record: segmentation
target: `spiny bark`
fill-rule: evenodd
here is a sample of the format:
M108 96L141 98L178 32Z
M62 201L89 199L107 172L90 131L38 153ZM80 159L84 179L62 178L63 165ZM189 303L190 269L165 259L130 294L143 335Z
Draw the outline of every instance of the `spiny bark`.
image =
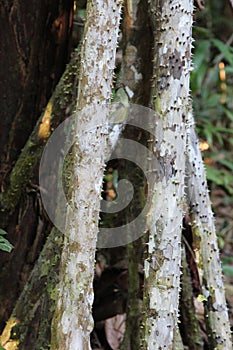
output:
M178 307L180 280L181 252L181 233L184 199L184 184L185 164L184 155L186 144L186 131L185 116L190 105L189 92L189 80L191 61L191 49L192 39L191 35L192 23L192 2L188 0L177 1L173 0L157 1L151 1L150 9L154 34L154 72L152 92L152 106L160 116L162 127L161 133L155 139L153 150L163 169L151 195L152 201L148 219L149 232L148 253L145 263L144 320L145 335L143 341L142 348L148 350L165 348L170 350L176 348L175 341L175 335L177 331Z
M65 239L61 260L59 292L53 324L53 333L51 349L74 350L85 350L90 349L90 333L93 327L91 311L93 296L92 286L100 204L101 187L103 175L107 142L104 128L107 123L108 109L99 107L105 102L110 101L111 95L112 80L114 67L121 8L121 1L107 0L109 1L90 0L87 5L87 18L84 31L84 37L81 56L81 66L77 105L77 110L82 112L77 119L75 127L75 134L78 141L74 146L74 184L72 184L70 206L78 209L74 216L72 210L68 209ZM93 127L87 132L86 127L92 123ZM85 108L91 107L91 113L87 113Z
M186 189L188 204L190 206L192 230L194 237L197 264L200 272L200 277L202 288L202 293L206 300L205 305L206 322L209 341L209 349L232 349L230 326L227 309L221 267L213 214L207 186L205 171L202 159L198 140L195 132L192 112L191 109L187 115L187 121L190 126L188 131L187 146L187 189Z

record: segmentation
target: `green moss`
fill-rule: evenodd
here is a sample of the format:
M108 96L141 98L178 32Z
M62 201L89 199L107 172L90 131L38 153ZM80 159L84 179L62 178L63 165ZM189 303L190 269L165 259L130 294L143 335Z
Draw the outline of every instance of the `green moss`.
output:
M70 199L72 190L72 186L71 185L73 182L73 176L74 170L73 172L74 166L74 159L73 155L72 150L66 155L63 165L62 174L63 185L64 187L64 191L68 199Z
M30 145L26 147L23 151L16 164L10 176L10 185L8 189L2 196L2 204L3 208L9 210L14 209L18 202L20 198L21 194L25 189L28 182L32 176L34 167L40 158L42 151L42 146L35 147L33 142L30 140Z
M11 173L9 186L6 191L1 196L1 209L6 211L13 210L18 203L23 192L24 192L29 180L33 177L33 172L41 157L44 145L45 142L49 135L43 140L38 138L38 134L44 113L43 112L34 129L28 141L22 151ZM76 102L76 92L78 84L78 71L80 56L79 49L76 49L69 64L67 65L66 70L59 82L52 97L48 103L53 105L51 119L52 127L50 131L58 126L67 109L72 113L72 111Z

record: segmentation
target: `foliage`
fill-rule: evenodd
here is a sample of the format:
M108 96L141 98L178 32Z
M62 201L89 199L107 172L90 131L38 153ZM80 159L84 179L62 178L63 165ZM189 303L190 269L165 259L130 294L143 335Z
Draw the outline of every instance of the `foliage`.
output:
M208 146L204 153L204 159L207 166L207 179L213 184L223 187L228 195L233 195L233 166L231 161L232 157L233 135L233 114L232 109L233 105L232 101L233 85L233 48L231 45L233 41L233 36L228 37L227 29L224 38L223 31L216 30L216 26L221 24L216 22L216 13L220 10L218 2L214 1L211 6L197 16L196 26L194 28L195 47L193 61L194 65L194 69L191 76L191 85L194 111L197 123L197 128L200 139L207 142ZM225 29L228 20L225 17ZM224 21L224 16L221 20Z
M198 134L202 144L206 147L202 148L207 174L207 178L212 189L220 187L224 190L225 194L219 201L221 207L227 206L224 210L225 213L228 207L232 205L233 183L233 166L232 162L233 154L233 102L232 98L233 90L233 29L232 14L229 21L226 9L226 3L214 0L206 3L206 9L197 14L196 23L194 30L194 37L195 41L193 62L194 69L191 75L191 85L193 100L193 105L197 126ZM231 220L226 216L223 223L216 221L218 232L218 242L223 254L221 255L222 269L227 279L233 278L233 258L225 255L224 248L229 246L228 238L227 232L231 232L233 226ZM214 208L218 213L218 209Z
M224 274L229 277L233 277L233 257L231 256L226 256L222 258L222 266Z
M4 237L2 237L8 233L1 229L0 230L0 250L8 252L11 252L13 248L13 245Z

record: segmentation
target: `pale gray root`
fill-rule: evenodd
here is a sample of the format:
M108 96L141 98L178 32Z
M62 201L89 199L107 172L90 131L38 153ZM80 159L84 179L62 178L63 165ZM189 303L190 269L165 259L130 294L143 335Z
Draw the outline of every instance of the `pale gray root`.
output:
M184 200L185 159L186 137L186 124L184 118L189 108L189 85L191 65L192 29L192 18L193 8L192 1L188 0L177 1L173 0L158 1L154 0L151 4L151 14L154 30L155 45L154 60L154 70L152 94L152 106L161 117L162 131L155 140L153 150L159 161L162 170L151 194L152 202L148 217L149 238L148 247L148 255L145 261L144 324L144 337L142 346L143 350L173 349L182 347L179 343L177 338L181 259L181 236Z
M76 142L74 146L74 180L71 186L71 198L68 210L64 245L61 260L60 273L59 294L56 304L56 311L53 319L52 350L90 350L90 334L93 328L92 308L93 296L93 288L92 288L98 227L102 182L105 163L105 156L107 149L107 134L105 128L108 116L108 107L100 108L99 106L110 101L112 84L121 9L121 1L117 0L89 0L87 6L87 17L84 32L84 37L81 55L81 62L79 86L77 104L78 117L75 129ZM86 128L91 126L90 130Z
M226 304L225 291L222 276L222 272L214 220L206 179L205 170L199 146L199 142L196 135L192 110L187 114L189 127L187 141L187 185L186 190L188 203L191 213L191 220L192 230L194 237L196 262L198 266L202 289L202 294L206 300L205 305L206 320L208 336L211 349L232 349L230 326Z

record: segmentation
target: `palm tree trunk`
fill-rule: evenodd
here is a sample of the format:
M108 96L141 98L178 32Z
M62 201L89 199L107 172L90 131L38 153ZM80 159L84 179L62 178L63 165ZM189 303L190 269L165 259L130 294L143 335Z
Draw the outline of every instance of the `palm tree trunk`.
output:
M189 79L191 63L192 29L192 14L193 10L192 1L188 0L176 1L165 0L165 1L156 0L151 2L150 10L154 34L154 71L151 106L159 114L162 126L162 130L154 142L153 151L163 169L155 185L152 195L151 206L148 219L149 235L147 258L145 262L144 318L144 328L143 349L152 350L164 348L169 349L180 348L181 344L174 345L176 341L179 300L181 259L181 233L184 204L184 191L185 163L184 156L186 144L186 131L185 116L189 108L190 101L189 92Z
M77 121L75 126L75 136L78 141L74 146L74 182L71 186L71 197L70 204L72 208L77 208L74 216L72 210L68 209L64 244L61 258L59 292L54 316L51 349L64 350L90 350L90 333L93 327L93 322L91 309L93 301L93 283L95 255L97 239L100 202L103 174L106 159L107 143L105 130L108 118L108 108L102 104L110 101L114 67L121 9L121 1L107 0L109 1L90 0L87 5L87 18L84 31L84 36L81 57L81 65L77 104Z

